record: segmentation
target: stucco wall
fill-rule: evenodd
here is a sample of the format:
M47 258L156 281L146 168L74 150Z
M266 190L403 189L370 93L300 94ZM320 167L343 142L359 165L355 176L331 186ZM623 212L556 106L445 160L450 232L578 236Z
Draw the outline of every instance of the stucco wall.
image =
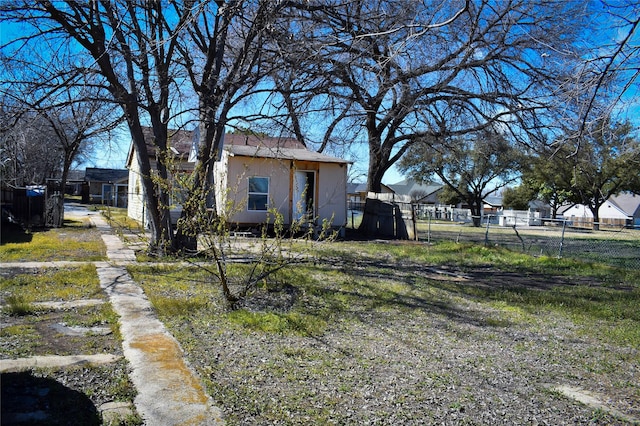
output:
M264 223L267 219L267 213L262 211L251 211L247 210L248 186L248 177L269 177L269 206L277 209L283 216L285 223L289 224L290 161L259 158L239 157L228 157L227 182L227 205L231 212L230 222L244 224L255 224Z

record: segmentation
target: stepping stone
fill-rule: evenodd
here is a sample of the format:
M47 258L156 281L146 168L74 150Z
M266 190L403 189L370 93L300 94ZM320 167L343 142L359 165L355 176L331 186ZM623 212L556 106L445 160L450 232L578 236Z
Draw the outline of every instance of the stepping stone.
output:
M109 364L115 362L123 357L111 354L99 354L97 355L80 355L60 356L56 355L46 356L37 356L25 358L11 359L6 359L0 360L0 372L22 371L32 368L62 368L71 366L84 365L88 364L93 365Z
M597 394L580 388L566 385L553 386L552 389L566 396L594 409L599 409L607 412L616 417L632 424L640 424L640 420L632 416L629 416L618 410L605 404Z
M83 336L91 334L94 335L99 335L103 336L111 334L112 330L108 327L90 327L72 326L68 326L63 323L58 323L50 326L53 329L57 331L62 334L69 336Z
M37 308L49 309L58 310L69 310L74 308L85 307L97 306L105 303L105 301L100 299L80 299L82 300L64 301L55 301L35 302L30 304Z
M100 405L99 409L104 425L115 425L126 424L125 421L131 416L135 415L135 411L133 405L127 402L111 402Z

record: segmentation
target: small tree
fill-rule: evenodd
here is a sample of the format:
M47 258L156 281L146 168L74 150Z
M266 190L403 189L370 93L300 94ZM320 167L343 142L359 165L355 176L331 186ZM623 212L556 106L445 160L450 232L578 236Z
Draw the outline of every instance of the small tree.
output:
M411 148L399 164L401 171L409 173L417 181L427 181L435 174L455 196L467 203L472 213L474 226L480 226L484 197L515 180L523 157L522 153L503 135L491 129L486 129L471 136L437 140L425 139Z
M514 188L508 187L504 189L502 199L503 207L518 210L529 210L529 202L537 198L537 193L528 186L523 184Z
M236 237L232 220L233 215L245 207L246 199L238 202L228 201L221 211L214 214L208 206L206 191L214 189L206 189L197 183L197 178L191 173L185 173L174 170L171 193L189 194L189 198L182 200L194 214L189 217L181 216L178 224L184 235L198 241L198 249L189 253L195 261L195 265L207 272L213 281L219 284L222 294L230 309L240 308L245 300L261 284L271 289L279 271L298 263L309 261L309 244L314 240L331 241L337 236L330 228L331 220L324 220L319 229L312 225L314 221L302 218L285 227L283 214L273 207L268 210L266 221L257 227L256 238L248 238ZM228 193L234 189L227 188Z

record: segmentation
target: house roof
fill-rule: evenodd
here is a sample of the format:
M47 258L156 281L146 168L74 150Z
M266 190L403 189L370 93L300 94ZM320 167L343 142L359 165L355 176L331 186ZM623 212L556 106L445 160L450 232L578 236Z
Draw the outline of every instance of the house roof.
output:
M640 195L629 193L623 193L610 197L608 201L617 207L623 212L627 215L631 217L640 217Z
M360 193L367 192L367 187L366 183L355 183L351 182L353 183L348 183L347 188L347 192L350 194ZM388 185L382 184L381 185L382 189L384 193L393 193L394 191Z
M125 169L117 169L95 168L86 168L85 173L84 180L88 182L119 182L128 179L129 170Z
M233 134L224 134L223 147L233 155L268 158L291 159L331 163L350 163L345 160L308 150L302 143L293 138L280 138L257 135ZM194 145L194 131L182 130L169 130L169 145L175 154L187 159ZM156 156L157 148L153 142L154 138L152 128L143 128L148 151L150 156ZM132 152L130 152L128 163L132 160Z
M179 129L180 130L172 129L168 129L168 143L169 147L176 155L185 156L189 154L193 143L193 132L191 131ZM154 143L155 137L153 134L153 129L150 127L144 127L143 132L145 136L145 140L149 154L149 155L156 155L158 147Z
M489 205L493 207L501 207L503 204L503 200L502 196L498 195L489 195L483 199L484 203Z
M424 193L425 197L434 193L440 190L444 185L434 183L422 184L418 182L411 179L405 179L401 181L394 184L388 185L396 194L405 195L410 195L415 192L419 191Z
M293 138L283 138L269 137L256 135L234 134L225 134L223 145L227 146L231 145L236 146L246 146L270 148L278 148L301 149L306 150L305 146L297 140Z
M267 146L263 145L257 146L228 144L225 136L225 149L229 152L231 156L238 156L264 158L270 158L288 160L311 161L315 162L347 164L349 161L302 148L290 148L278 146Z
M168 129L169 140L168 141L170 149L178 156L187 159L190 153L193 143L193 131L186 130ZM143 132L148 153L150 158L156 157L158 148L154 143L155 136L153 134L153 129L150 127L143 127ZM130 167L134 158L134 145L132 141L129 150L126 162L126 167Z

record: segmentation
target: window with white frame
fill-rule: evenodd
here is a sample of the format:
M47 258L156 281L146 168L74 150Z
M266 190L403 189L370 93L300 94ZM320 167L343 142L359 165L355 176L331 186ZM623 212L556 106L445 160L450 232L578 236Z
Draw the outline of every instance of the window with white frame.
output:
M265 177L249 177L248 188L248 210L253 211L267 211L269 199L268 200L269 188L269 178Z

